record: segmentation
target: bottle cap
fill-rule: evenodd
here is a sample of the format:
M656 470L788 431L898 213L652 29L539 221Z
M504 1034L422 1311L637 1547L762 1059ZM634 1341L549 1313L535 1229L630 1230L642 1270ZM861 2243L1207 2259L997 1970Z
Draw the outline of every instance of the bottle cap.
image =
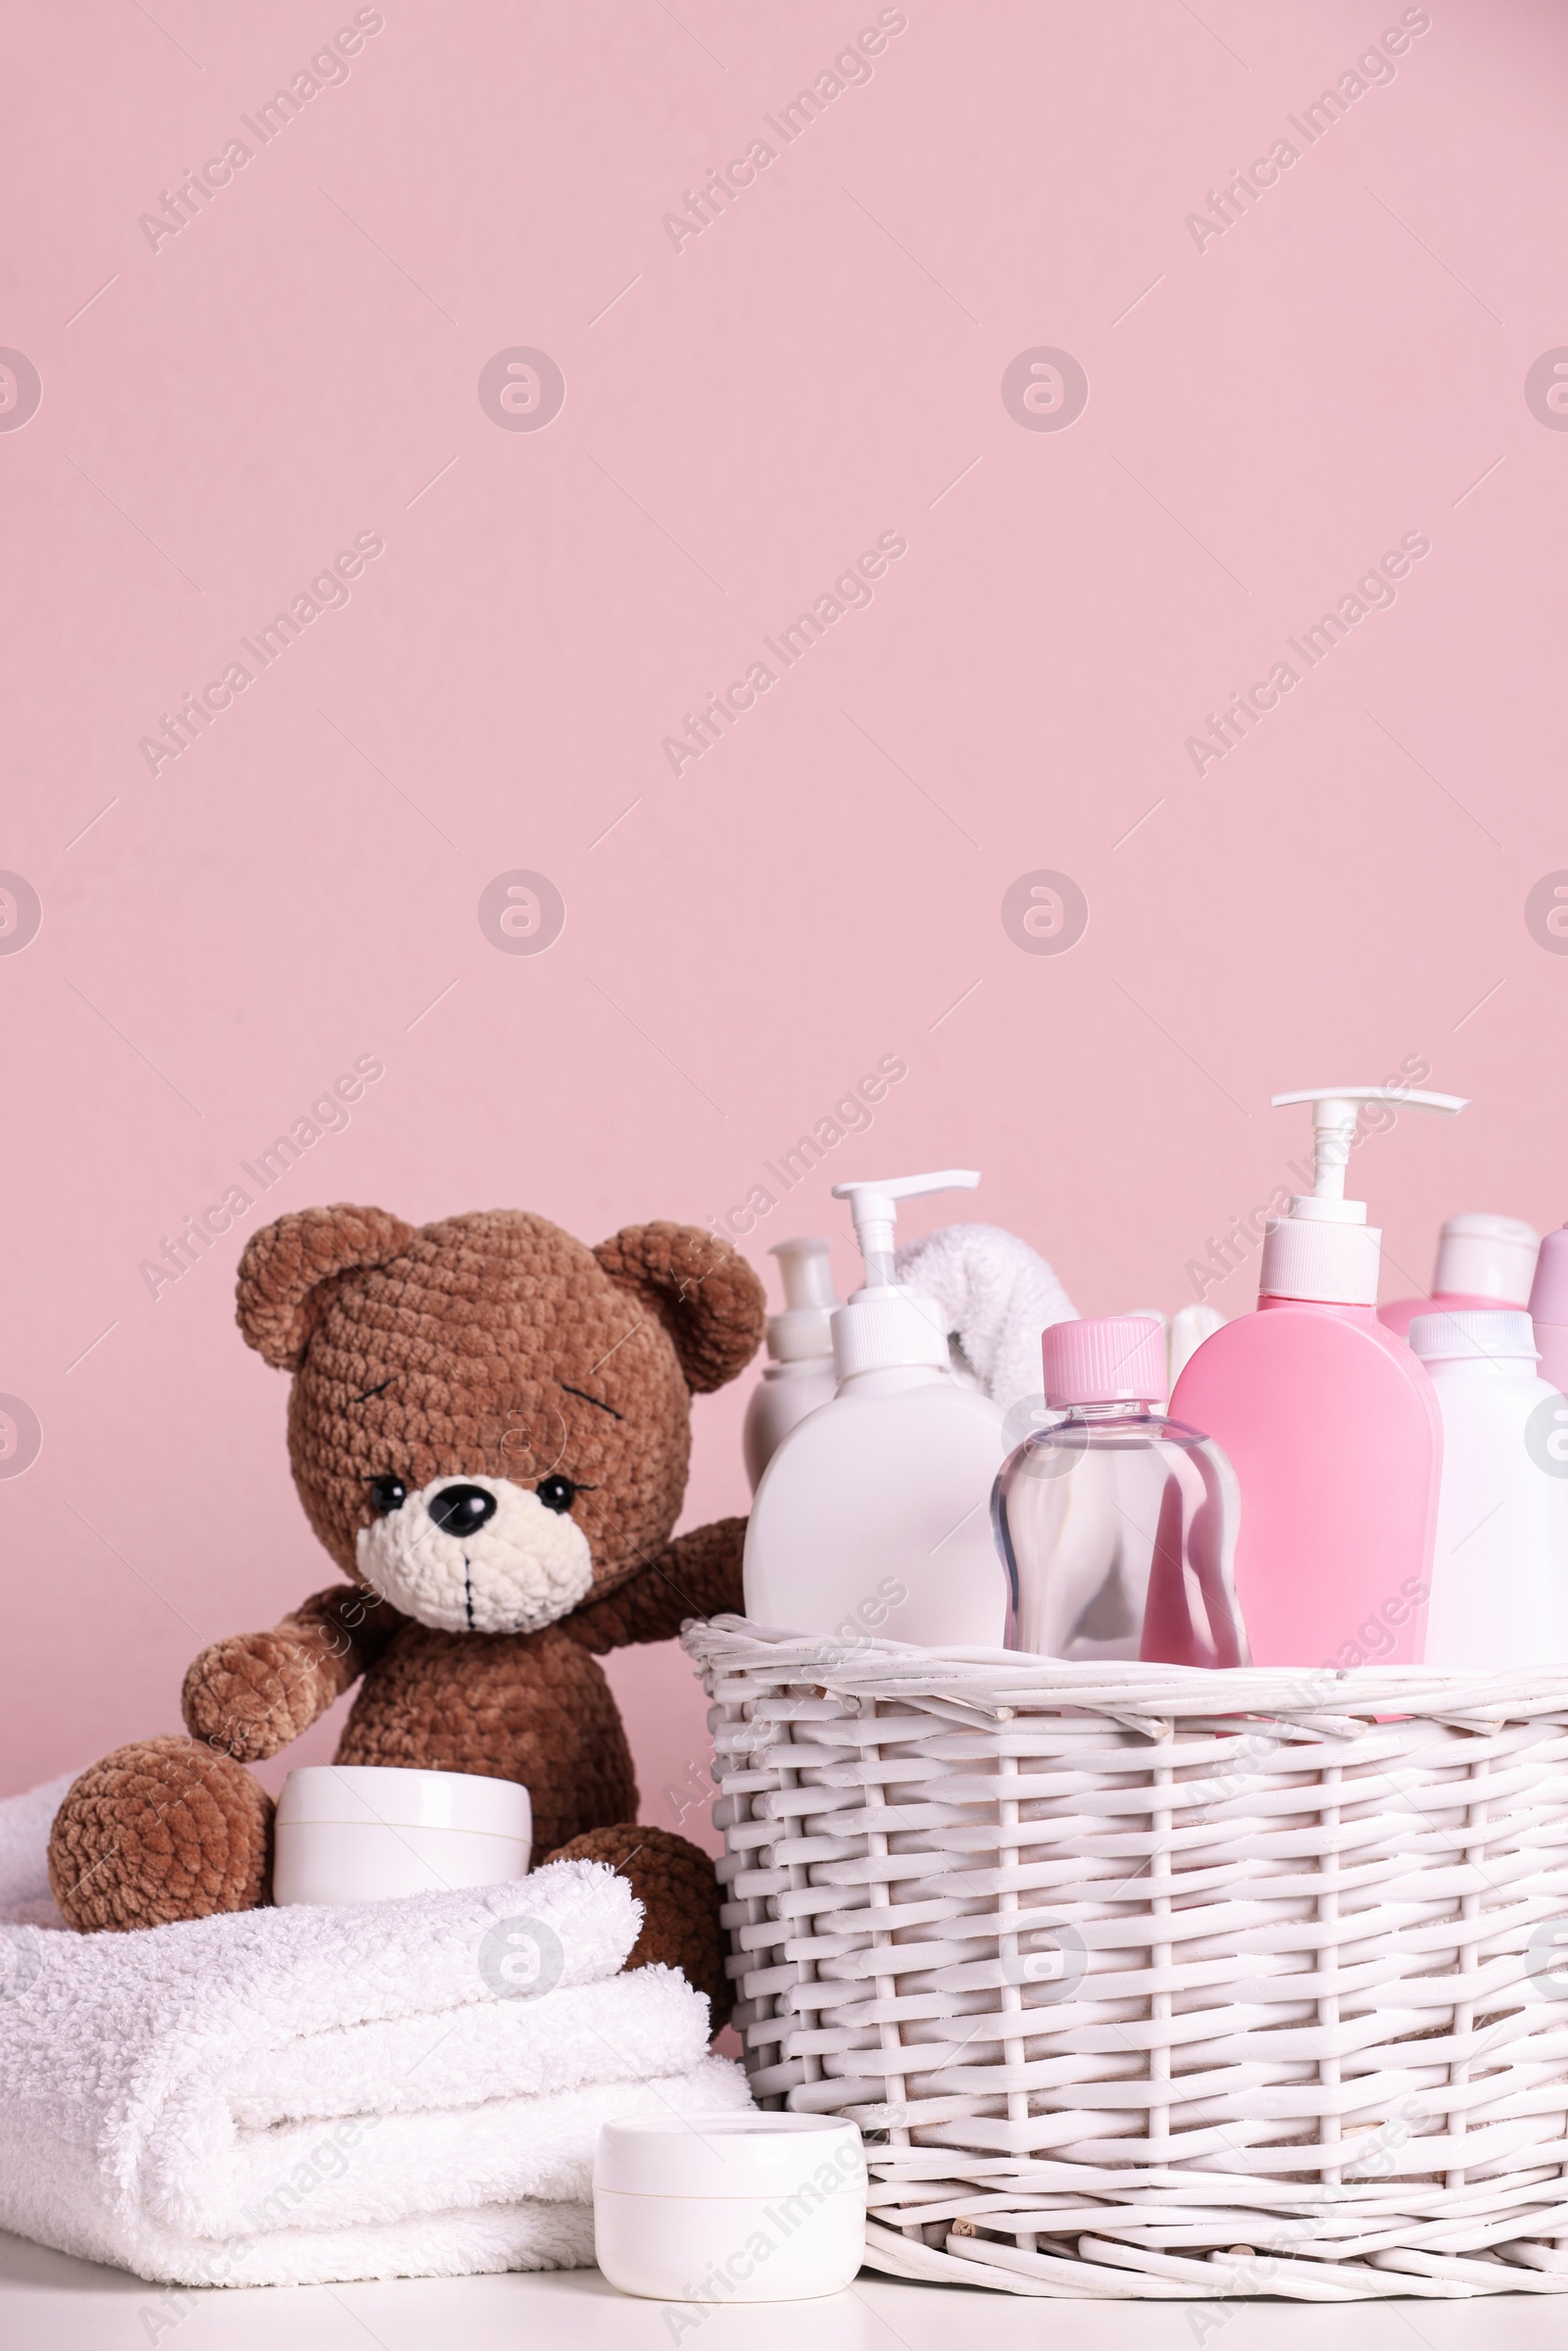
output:
M1529 1310L1536 1323L1552 1326L1568 1326L1568 1225L1545 1236L1541 1245L1535 1277L1529 1299Z
M1529 1299L1541 1236L1524 1220L1487 1212L1466 1212L1449 1217L1442 1227L1433 1281L1434 1294L1481 1296L1497 1299L1498 1303L1522 1308Z
M831 1316L835 1369L839 1383L860 1372L904 1366L946 1372L950 1364L948 1336L931 1306L895 1281L894 1237L899 1200L946 1190L973 1190L980 1182L978 1171L946 1170L918 1176L841 1184L833 1187L833 1198L850 1200L857 1238L864 1261L866 1282Z
M767 1354L775 1361L785 1362L832 1357L831 1315L840 1303L835 1292L830 1260L831 1241L824 1236L791 1238L774 1245L769 1251L778 1260L786 1298L786 1310L766 1318Z
M1531 1316L1523 1310L1454 1309L1415 1317L1409 1326L1408 1343L1413 1352L1424 1361L1462 1359L1508 1360L1537 1360Z
M1311 1195L1294 1197L1289 1216L1270 1222L1265 1232L1260 1277L1260 1295L1311 1302L1375 1305L1378 1288L1381 1230L1367 1225L1365 1203L1344 1198L1345 1169L1355 1133L1359 1104L1374 1101L1451 1116L1467 1105L1465 1099L1394 1087L1375 1086L1305 1090L1272 1097L1272 1107L1310 1102L1313 1108L1314 1187Z
M1048 1327L1041 1340L1047 1406L1054 1408L1118 1401L1159 1402L1166 1394L1167 1370L1163 1329L1157 1318L1127 1315L1070 1320Z

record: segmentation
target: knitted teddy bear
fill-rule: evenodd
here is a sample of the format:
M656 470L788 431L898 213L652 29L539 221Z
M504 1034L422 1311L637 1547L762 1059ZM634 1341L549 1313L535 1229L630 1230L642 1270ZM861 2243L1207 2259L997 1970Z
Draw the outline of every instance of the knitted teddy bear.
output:
M409 1766L506 1778L529 1788L536 1857L604 1859L627 1875L646 1911L631 1966L666 1960L711 1996L715 2028L728 2012L712 1861L678 1835L634 1823L638 1797L624 1727L595 1653L672 1636L685 1619L740 1607L744 1519L726 1519L670 1540L688 1470L690 1396L729 1382L756 1351L764 1306L758 1276L730 1246L696 1229L664 1222L629 1227L592 1250L541 1217L510 1209L464 1215L416 1229L381 1208L338 1204L285 1215L251 1238L239 1265L237 1321L249 1346L292 1375L288 1454L311 1526L349 1581L313 1595L271 1630L220 1640L189 1667L181 1704L190 1738L158 1737L118 1749L74 1782L53 1825L48 1869L57 1905L75 1929L133 1929L255 1906L269 1899L272 1803L244 1765L277 1754L358 1680L336 1760L347 1765Z

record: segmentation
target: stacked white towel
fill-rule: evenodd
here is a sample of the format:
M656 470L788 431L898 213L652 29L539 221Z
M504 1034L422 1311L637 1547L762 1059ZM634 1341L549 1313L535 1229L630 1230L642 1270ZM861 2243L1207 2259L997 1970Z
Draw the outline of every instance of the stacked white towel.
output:
M640 1909L625 1881L601 1864L562 1861L513 1885L349 1908L262 1910L129 1934L86 1936L13 1923L0 1975L0 2227L153 2279L191 2284L298 2283L592 2264L591 2167L600 2123L627 2112L743 2108L752 2102L739 2067L710 2055L708 2000L665 1967L619 1973L639 1931Z

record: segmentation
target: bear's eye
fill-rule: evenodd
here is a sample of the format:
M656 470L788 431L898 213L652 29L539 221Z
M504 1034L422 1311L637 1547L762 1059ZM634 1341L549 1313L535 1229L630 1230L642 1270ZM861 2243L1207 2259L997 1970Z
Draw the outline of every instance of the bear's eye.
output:
M559 1514L569 1510L578 1490L575 1483L557 1473L541 1481L536 1490L539 1500L547 1508Z
M383 1516L399 1508L406 1498L407 1491L404 1481L394 1476L378 1476L368 1480L372 1505L377 1514Z

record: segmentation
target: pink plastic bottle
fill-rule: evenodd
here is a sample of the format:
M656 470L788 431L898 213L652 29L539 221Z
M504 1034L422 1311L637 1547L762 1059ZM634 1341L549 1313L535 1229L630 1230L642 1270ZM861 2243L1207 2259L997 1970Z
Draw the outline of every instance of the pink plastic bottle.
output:
M1492 1310L1524 1307L1530 1296L1540 1239L1534 1228L1522 1220L1488 1212L1463 1212L1447 1219L1441 1230L1430 1300L1414 1298L1391 1301L1378 1308L1379 1320L1398 1337L1406 1340L1412 1319L1437 1310Z
M1263 1247L1258 1311L1227 1323L1200 1346L1178 1380L1169 1415L1211 1436L1232 1463L1242 1491L1235 1583L1254 1664L1307 1668L1422 1661L1442 1457L1442 1425L1432 1381L1409 1347L1381 1324L1376 1311L1381 1233L1365 1224L1365 1204L1343 1198L1344 1174L1360 1102L1388 1101L1450 1115L1465 1105L1459 1098L1379 1088L1352 1088L1277 1096L1274 1104L1313 1102L1315 1190L1268 1228Z
M1547 1235L1541 1244L1534 1284L1529 1298L1541 1377L1568 1395L1568 1225Z

